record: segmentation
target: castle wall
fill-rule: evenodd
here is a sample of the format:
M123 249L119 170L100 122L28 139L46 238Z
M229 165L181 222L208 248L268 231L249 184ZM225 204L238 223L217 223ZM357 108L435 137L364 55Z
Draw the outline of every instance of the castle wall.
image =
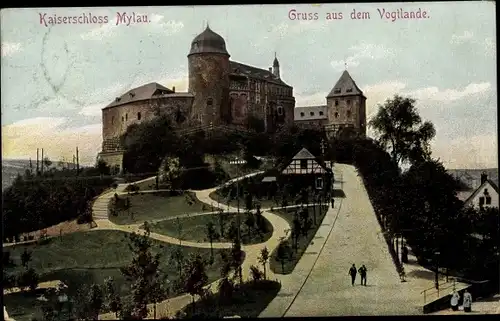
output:
M111 168L112 172L121 172L123 168L123 152L103 152L98 155L99 159L104 161Z
M314 128L319 129L328 124L328 120L326 119L316 119L314 120L295 120L295 125L302 128Z
M108 108L102 110L103 134L103 140L109 139L120 136L126 132L126 130L130 125L143 122L153 118L154 114L149 101L137 101L115 107Z
M229 92L230 81L229 80L229 59L228 55L220 54L193 54L188 56L189 74L189 92L194 95L194 99L191 114L196 120L205 125L212 123L215 125L230 119Z
M366 124L362 126L362 122L366 122L365 100L364 96L347 96L331 98L327 98L327 103L328 125L352 125L359 133L365 132Z

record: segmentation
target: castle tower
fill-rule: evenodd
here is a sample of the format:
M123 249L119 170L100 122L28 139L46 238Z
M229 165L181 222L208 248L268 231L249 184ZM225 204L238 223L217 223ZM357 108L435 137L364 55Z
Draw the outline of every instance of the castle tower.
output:
M366 136L366 98L362 92L351 77L349 73L345 70L326 98L327 104L328 126L335 128L350 127L354 129L356 133L364 137Z
M277 58L276 54L275 52L275 57L273 63L273 73L275 77L280 78L280 69L279 62Z
M194 99L191 113L191 117L197 120L204 125L216 125L228 121L230 116L229 103L229 75L230 71L229 56L224 39L218 34L211 30L208 25L202 33L195 37L191 44L191 48L188 55L189 81L189 92L194 95Z

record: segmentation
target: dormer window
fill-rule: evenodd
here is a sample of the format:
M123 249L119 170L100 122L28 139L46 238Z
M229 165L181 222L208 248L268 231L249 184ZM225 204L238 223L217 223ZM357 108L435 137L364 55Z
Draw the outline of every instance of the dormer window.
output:
M115 100L115 102L119 102L121 98L120 97L116 97Z
M310 116L314 116L314 112L310 112Z
M319 111L319 115L322 116L324 115L324 112L323 111Z
M352 92L354 90L351 88L349 88L345 91L348 93Z
M130 94L129 92L130 98L132 98L136 95L132 92Z
M193 44L193 49L198 49L198 44L199 43L195 42Z
M303 113L302 111L300 114L301 117L304 117L305 115L304 111Z
M334 90L334 94L340 94L341 93L341 89L339 88L335 88Z

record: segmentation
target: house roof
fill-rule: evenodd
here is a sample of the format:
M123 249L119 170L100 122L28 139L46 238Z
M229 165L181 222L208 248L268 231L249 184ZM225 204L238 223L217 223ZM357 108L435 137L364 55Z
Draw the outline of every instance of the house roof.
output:
M339 79L326 98L346 96L347 95L363 95L363 93L352 78L349 73L345 70Z
M326 104L321 106L315 106L295 107L294 110L294 120L296 121L319 120L323 119L327 119L327 108Z
M470 195L464 202L466 204L470 202L479 192L483 188L488 184L492 187L497 194L499 193L499 190L497 184L493 181L489 179L486 179L483 184L480 185L477 189L473 191ZM458 194L457 192L457 196L458 198Z
M292 159L292 160L301 159L315 159L316 157L309 152L306 148L302 148Z
M152 82L130 90L125 93L121 96L117 98L103 109L117 106L132 102L144 100L152 98L153 96L165 94L173 94L174 91L155 82Z
M230 61L231 75L239 76L243 75L248 77L263 80L272 83L292 88L291 86L287 84L282 80L274 75L271 71L264 69L259 68L234 61Z

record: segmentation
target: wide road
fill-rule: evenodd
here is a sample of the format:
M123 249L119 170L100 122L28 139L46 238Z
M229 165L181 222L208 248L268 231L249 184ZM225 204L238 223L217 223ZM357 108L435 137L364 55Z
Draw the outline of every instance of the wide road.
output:
M317 316L399 315L421 314L418 298L414 296L414 291L408 291L411 284L401 282L386 245L373 209L361 178L353 166L341 164L336 164L336 171L342 172L342 189L346 196L342 201L338 216L321 252L316 262L290 306L284 312L284 316L302 317ZM353 262L358 268L364 263L368 270L367 287L359 285L359 275L356 281L356 285L352 286L348 271Z

